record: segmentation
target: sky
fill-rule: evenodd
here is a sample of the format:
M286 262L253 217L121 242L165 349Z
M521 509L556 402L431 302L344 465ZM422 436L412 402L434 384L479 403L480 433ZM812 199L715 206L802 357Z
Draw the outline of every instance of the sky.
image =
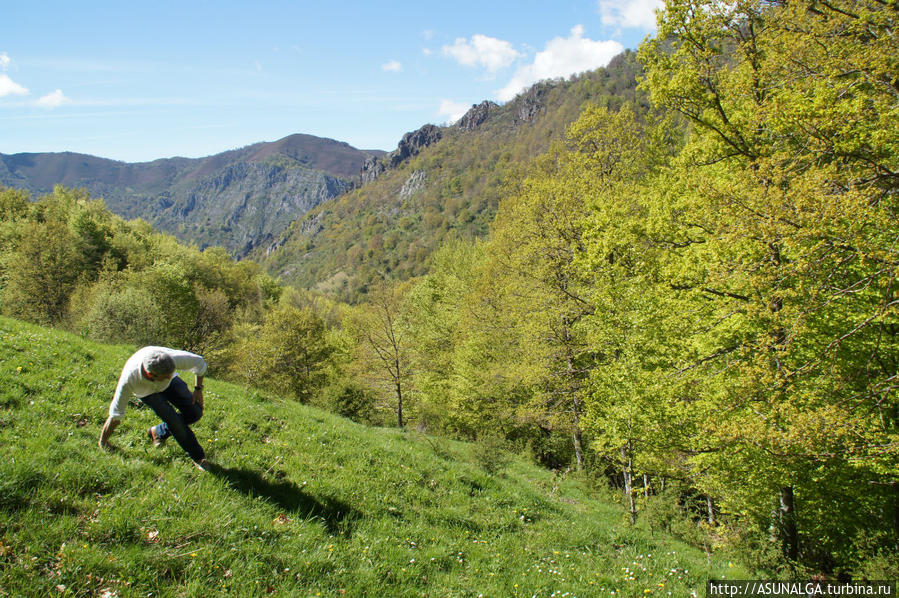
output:
M655 31L655 12L662 0L558 0L350 1L344 2L257 0L251 2L190 0L68 1L6 2L0 17L0 153L73 151L132 163L177 156L197 158L297 133L337 139L360 149L394 150L402 135L427 123L444 124L457 120L471 105L487 100L504 103L538 80L568 76L600 67L626 48L636 49L641 40Z

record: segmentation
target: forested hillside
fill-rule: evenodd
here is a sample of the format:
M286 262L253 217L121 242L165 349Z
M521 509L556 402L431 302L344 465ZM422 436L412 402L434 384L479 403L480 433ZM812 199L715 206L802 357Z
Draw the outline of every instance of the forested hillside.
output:
M428 272L431 254L449 240L483 238L486 234L508 182L520 176L530 162L563 135L565 129L588 103L614 108L630 103L640 115L648 108L648 98L636 89L636 78L641 70L633 52L624 52L607 67L563 81L538 83L502 107L486 101L473 109L455 125L429 131L433 142L406 156L388 156L369 170L370 182L311 211L294 223L272 247L261 246L250 256L262 263L267 271L298 287L320 289L346 300L358 300L376 279L405 280Z
M568 451L554 445L552 458L616 476L639 519L638 486L654 493L676 486L704 497L707 523L723 542L739 542L772 566L896 578L899 533L899 406L895 392L899 351L897 213L899 48L895 39L896 6L879 2L795 3L703 3L669 0L656 38L644 44L639 54L654 107L692 124L685 138L665 120L644 123L633 110L588 107L567 131L566 143L549 150L503 198L488 242L455 244L441 250L430 273L405 293L391 321L407 338L407 389L430 424L473 435L488 425L511 439L527 434L568 437Z
M751 566L779 576L872 579L899 579L899 302L895 280L899 263L899 51L896 4L870 0L805 3L667 1L656 36L605 70L572 81L540 85L507 106L491 108L480 126L444 129L440 139L396 164L391 157L372 182L297 221L267 263L288 280L332 295L280 287L253 262L233 263L222 250L184 248L140 223L125 223L86 197L62 188L34 203L15 190L0 192L3 313L121 342L171 343L204 351L221 377L261 386L369 424L392 425L480 443L493 467L503 446L561 473L587 477L618 495L631 523L663 526L709 551L736 554ZM643 70L639 92L604 96L598 90L618 88L612 73L637 73L635 57Z

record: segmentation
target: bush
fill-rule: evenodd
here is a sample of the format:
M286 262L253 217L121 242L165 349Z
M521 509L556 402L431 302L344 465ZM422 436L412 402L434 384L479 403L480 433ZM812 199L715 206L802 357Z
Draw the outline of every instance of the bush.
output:
M199 305L192 282L193 272L184 264L157 262L153 266L129 276L129 286L133 286L150 296L161 309L163 316L162 322L164 331L153 344L159 344L180 348L189 347L192 339L191 331L196 324Z
M375 405L375 397L360 385L350 383L332 385L322 393L321 407L357 422L369 425L377 425L381 423Z
M81 258L75 250L74 242L64 221L52 220L45 223L27 222L20 226L18 248L4 255L0 267L3 272L2 305L4 314L42 324L58 324L65 316L70 294L74 290L81 268Z
M80 320L80 327L84 334L93 339L104 342L128 343L140 346L155 344L163 344L160 340L164 333L165 328L163 311L152 295L133 287L118 289L102 285L95 290L92 303Z
M504 438L497 434L486 433L481 435L471 447L472 457L478 465L482 467L488 474L495 475L503 473L510 464L512 460L512 456L506 449L507 446Z
M665 491L645 497L641 497L638 511L640 519L646 522L652 532L661 531L670 532L679 527L682 522L686 521L689 525L694 525L686 517L679 504L679 490L666 489Z
M899 556L895 548L896 539L892 534L881 532L862 532L853 543L853 553L855 557L851 573L854 579L881 580L899 580Z
M334 348L327 339L325 323L311 308L299 308L289 305L281 305L269 312L262 326L241 326L235 332L231 355L227 358L231 372L247 384L254 384L282 394L288 394L304 403L312 402L328 381Z

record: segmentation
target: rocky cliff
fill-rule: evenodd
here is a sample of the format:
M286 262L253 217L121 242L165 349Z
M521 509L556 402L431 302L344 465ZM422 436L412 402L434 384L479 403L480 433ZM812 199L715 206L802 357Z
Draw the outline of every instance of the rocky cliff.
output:
M443 134L441 128L432 124L427 124L417 130L405 134L400 141L396 150L388 154L383 158L371 157L362 164L361 175L362 184L370 183L387 170L396 169L411 158L417 155L425 148L439 141Z
M456 126L464 131L472 131L484 123L492 112L498 109L499 105L490 101L485 101L480 104L474 105L458 122Z
M301 166L266 163L239 162L228 166L201 180L186 194L181 195L156 214L153 222L161 229L171 231L177 236L195 242L200 246L223 244L233 254L243 256L260 244L269 243L296 218L323 202L352 188L352 182Z

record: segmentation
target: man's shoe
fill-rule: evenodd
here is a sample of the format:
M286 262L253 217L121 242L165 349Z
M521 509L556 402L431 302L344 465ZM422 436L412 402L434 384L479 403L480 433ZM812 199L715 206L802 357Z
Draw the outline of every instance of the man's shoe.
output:
M166 438L159 437L156 432L155 426L151 426L148 430L148 435L150 439L155 447L161 447L165 444Z
M203 471L208 472L210 471L210 465L205 458L199 461L191 460L196 468Z

